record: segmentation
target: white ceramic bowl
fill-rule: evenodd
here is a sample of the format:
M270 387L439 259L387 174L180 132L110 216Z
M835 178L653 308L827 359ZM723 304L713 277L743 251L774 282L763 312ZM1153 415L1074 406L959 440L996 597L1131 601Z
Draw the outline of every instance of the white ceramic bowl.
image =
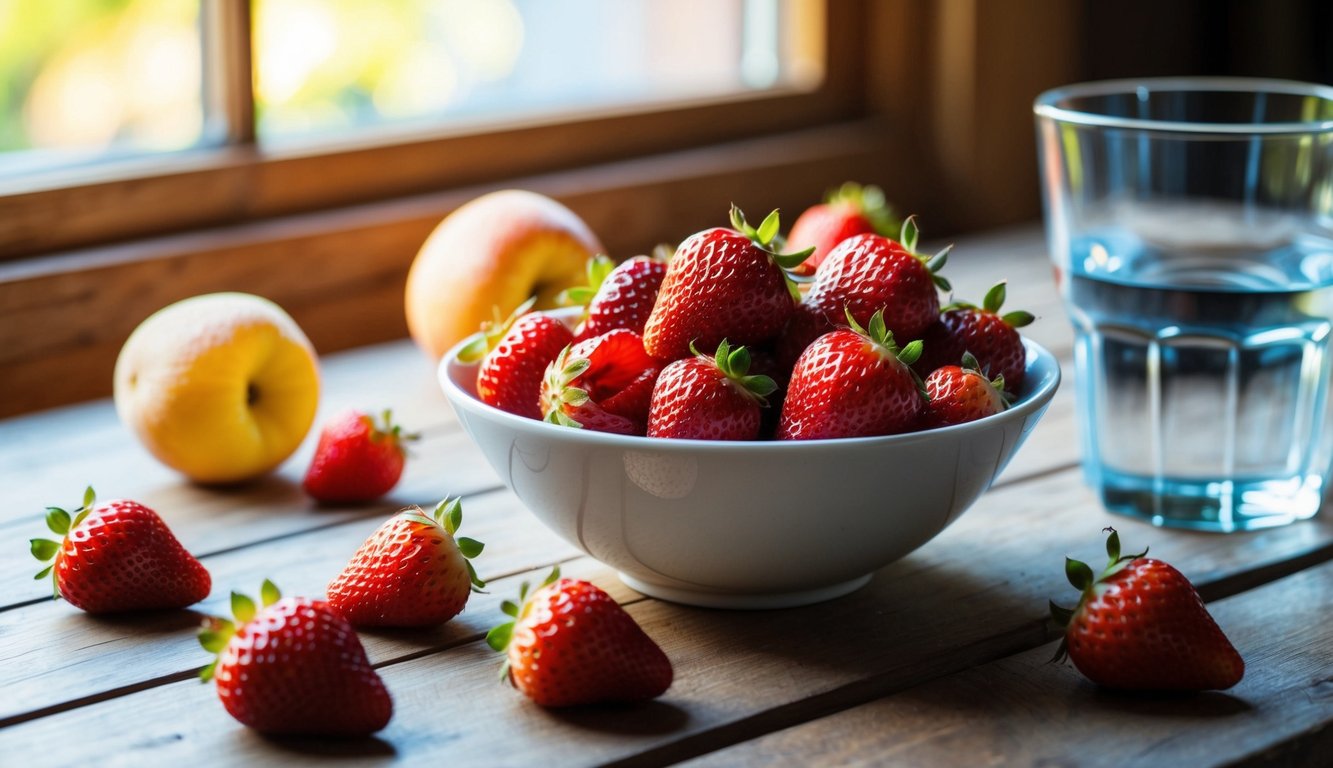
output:
M505 483L540 521L582 551L619 571L623 582L642 593L671 601L720 608L777 608L813 603L846 594L865 584L877 569L917 549L951 524L990 486L1042 416L1059 383L1060 369L1051 353L1028 340L1025 388L1015 405L1003 413L963 425L895 436L814 441L716 442L623 436L553 425L512 415L480 402L475 391L476 366L459 363L457 346L442 361L439 372L442 387L463 425Z

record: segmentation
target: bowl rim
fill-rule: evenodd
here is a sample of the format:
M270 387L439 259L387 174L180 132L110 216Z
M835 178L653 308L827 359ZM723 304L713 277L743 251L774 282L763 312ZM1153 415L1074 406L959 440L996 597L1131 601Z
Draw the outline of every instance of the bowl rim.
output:
M465 408L481 416L518 430L551 430L552 438L562 434L582 442L643 450L726 452L742 448L748 451L797 451L803 448L868 447L904 445L930 440L942 435L956 435L970 431L979 431L1013 420L1023 419L1045 407L1053 397L1062 379L1062 374L1058 359L1042 345L1023 336L1022 341L1027 352L1027 369L1048 369L1049 375L1042 375L1034 388L1003 412L961 424L898 434L862 437L795 440L720 441L623 435L561 426L509 413L484 403L453 380L449 370L453 364L475 368L479 363L457 363L458 354L468 343L467 338L452 347L438 363L437 378L447 398L455 408Z

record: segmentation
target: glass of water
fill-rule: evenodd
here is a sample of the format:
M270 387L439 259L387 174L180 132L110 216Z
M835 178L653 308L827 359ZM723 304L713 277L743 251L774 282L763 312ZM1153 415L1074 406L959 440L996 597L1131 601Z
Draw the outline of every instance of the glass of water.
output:
M1330 397L1333 321L1333 87L1285 81L1191 78L1089 83L1060 88L1037 97L1035 110L1048 243L1063 298L1075 331L1075 373L1085 475L1108 509L1167 526L1232 532L1285 524L1315 515L1326 492L1333 460L1333 401Z

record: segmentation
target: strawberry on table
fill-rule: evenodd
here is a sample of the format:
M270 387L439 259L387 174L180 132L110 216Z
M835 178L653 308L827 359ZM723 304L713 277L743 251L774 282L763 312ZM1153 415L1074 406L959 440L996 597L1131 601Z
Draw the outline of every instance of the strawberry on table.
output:
M360 546L347 565L327 587L328 603L356 627L427 627L442 624L463 611L471 592L486 585L477 575L471 562L484 548L481 542L456 535L463 517L460 499L444 499L429 515L417 506L403 510L385 522Z
M336 415L322 429L313 458L303 481L304 490L317 501L333 503L351 503L369 501L383 496L396 485L402 474L406 457L405 442L419 439L416 434L404 432L400 426L393 423L391 410L384 410L381 415L382 423L378 424L366 412L349 410Z
M71 513L55 506L47 509L46 526L63 540L58 542L39 538L30 540L31 553L41 562L55 560L36 575L37 580L52 575L55 595L90 613L106 613L184 608L206 598L211 589L211 577L206 568L179 543L159 514L135 501L119 500L97 503L92 487L85 490L82 505Z
M920 382L909 367L920 354L921 342L915 341L900 349L885 324L882 310L870 317L869 328L863 328L848 312L847 321L851 327L837 329L822 336L810 345L796 362L787 391L776 434L777 439L818 439L886 435L909 431L914 427L923 404Z
M218 657L200 672L201 681L216 680L216 689L226 711L242 724L267 734L363 736L382 729L391 718L393 706L390 695L371 664L351 624L325 602L301 597L282 598L274 584L266 579L261 590L261 607L246 596L233 591L231 605L235 620L216 617L206 620L199 634L200 645Z
M527 595L528 585L523 583L518 602L504 601L503 611L514 620L493 628L486 637L489 646L507 655L502 677L539 705L551 708L600 703L634 702L656 698L668 689L673 679L672 665L663 651L606 592L586 581L561 578L557 567L537 590Z
M700 354L671 363L661 372L653 391L647 430L648 437L715 440L753 440L759 437L761 423L761 410L766 404L765 397L778 388L772 378L762 375L748 375L751 361L749 352L743 347L732 348L725 339L719 345L714 356Z
M786 270L794 267L809 255L809 251L782 255L775 250L780 223L776 209L756 229L748 224L739 208L731 207L732 229L716 227L697 233L681 243L671 260L643 334L646 352L666 362L690 356L691 343L702 349L715 349L724 338L743 346L762 344L779 336L792 312L798 294Z
M646 353L641 336L627 329L615 329L603 335L578 342L562 351L548 367L542 383L540 405L543 418L551 423L625 434L644 434L653 386L660 372L660 363Z
M584 318L575 335L575 341L596 337L616 329L626 329L642 335L667 269L670 251L663 245L651 256L639 255L615 265L606 256L598 256L588 262L588 285L569 289L561 294L561 303L586 305Z
M1136 555L1121 556L1118 532L1108 528L1107 551L1110 563L1098 578L1085 563L1066 558L1066 573L1070 583L1082 593L1073 611L1050 604L1052 617L1066 631L1055 659L1059 661L1067 656L1085 677L1106 688L1166 691L1222 690L1236 685L1244 675L1243 660L1206 609L1196 590L1177 569L1161 561L1145 557L1147 550Z
M847 182L827 195L825 201L806 209L796 220L787 239L787 246L794 249L814 248L813 255L792 270L797 275L813 275L830 252L843 241L855 235L871 233L887 236L899 233L901 224L895 217L881 189L872 185L863 186L854 182Z
M964 352L969 352L979 361L982 371L991 376L1003 378L1007 392L1017 392L1024 382L1026 354L1018 329L1033 322L1033 315L1025 310L999 314L1006 297L1006 283L1002 281L991 288L985 296L981 307L962 302L953 303L944 309L937 322L928 329L923 337L924 351L915 369L923 375L939 366L957 362Z
M1004 380L1000 376L991 381L982 373L978 361L969 353L963 353L961 365L948 365L937 368L927 376L924 383L927 400L922 416L923 427L931 428L965 423L998 413L1009 406L1004 394Z
M505 321L488 323L459 354L460 362L480 362L477 381L478 397L485 403L510 413L534 419L540 419L539 397L542 378L546 367L562 349L573 341L573 334L562 321L547 313L529 311L535 302L535 296L523 304Z
M903 224L900 242L875 234L858 235L843 241L825 259L803 301L832 323L840 324L847 311L864 327L875 312L883 312L886 327L898 338L917 339L937 320L939 312L938 289L949 290L949 282L936 273L945 265L951 246L930 257L915 253L918 235L914 219L909 217Z

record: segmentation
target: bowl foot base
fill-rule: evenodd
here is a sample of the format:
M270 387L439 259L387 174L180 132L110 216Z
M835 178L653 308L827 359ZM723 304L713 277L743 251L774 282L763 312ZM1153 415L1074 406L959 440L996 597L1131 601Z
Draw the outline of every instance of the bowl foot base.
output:
M833 599L850 593L865 585L872 578L869 574L844 582L816 589L781 592L749 593L696 590L647 582L621 572L618 577L629 587L651 597L677 603L710 608L752 610L787 608L808 605Z

